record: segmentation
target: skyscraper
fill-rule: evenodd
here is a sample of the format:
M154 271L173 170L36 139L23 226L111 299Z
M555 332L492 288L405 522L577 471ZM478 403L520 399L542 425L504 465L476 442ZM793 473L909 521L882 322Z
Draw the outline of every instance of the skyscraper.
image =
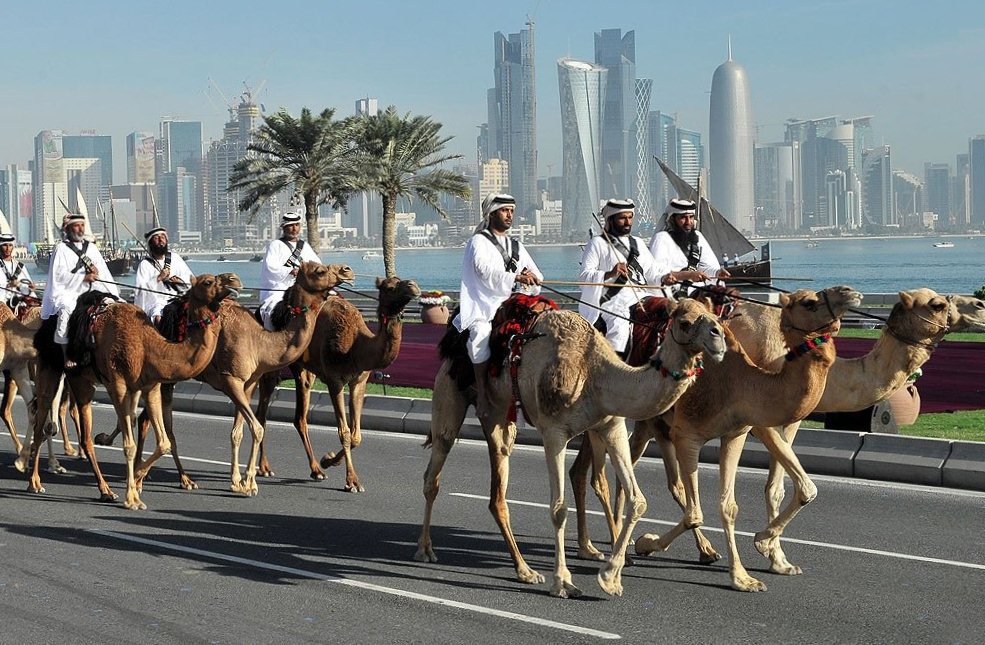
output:
M618 198L635 198L638 162L637 135L637 108L635 53L635 31L624 33L620 29L604 29L595 34L595 64L608 70L602 115L601 191L605 197Z
M63 135L63 148L64 158L94 158L100 160L100 171L99 184L108 195L108 188L113 182L113 167L112 140L110 135L96 135L93 131L85 132L79 135Z
M932 212L937 214L939 227L952 227L955 223L952 217L951 201L952 179L949 163L931 163L927 162L924 168L924 210Z
M557 60L560 97L562 137L563 195L562 235L567 239L583 240L594 223L592 214L597 212L600 206L600 187L602 156L601 129L606 90L607 69L595 64L568 58Z
M709 196L711 201L733 225L741 231L751 235L755 230L753 187L753 117L749 98L747 77L744 68L732 60L731 47L729 43L728 60L715 70L712 81L710 104L709 150L710 156Z
M755 206L757 214L762 214L757 226L762 223L765 229L777 229L787 231L795 231L801 226L794 207L797 202L795 190L795 143L768 143L756 145L754 151L755 175Z
M203 182L203 143L201 122L166 119L160 123L160 154L157 175L159 202L159 214L162 224L174 234L180 231L204 231L204 223L201 214L204 205Z
M90 212L90 220L96 233L102 232L102 226L95 214L97 202L107 196L112 182L112 161L111 140L110 136L84 135L78 136L66 135L60 130L44 130L36 136L32 195L33 201L31 235L31 240L52 242L58 239L58 233L66 206L73 210L78 208L77 195L80 191Z
M969 173L970 183L968 208L969 224L973 229L982 229L985 224L985 135L978 135L969 140Z
M657 214L653 205L650 190L651 183L650 172L656 166L652 161L649 149L649 122L650 104L653 83L652 79L636 79L635 87L636 105L636 138L635 147L636 169L635 184L633 194L636 200L637 213L641 222L655 223ZM655 208L663 208L661 205Z
M890 145L883 145L871 150L864 150L862 157L861 179L863 190L863 222L873 225L890 226L895 226L899 224L894 201L893 180Z
M668 193L669 185L663 173L652 157L656 156L673 167L673 163L670 159L672 146L669 132L677 125L674 117L659 111L650 111L648 115L647 134L647 157L649 165L650 190L649 197L656 213L662 213L670 198Z
M517 201L517 213L523 218L532 217L539 204L536 182L537 176L535 54L534 23L528 20L527 29L507 36L500 32L494 33L494 66L495 86L487 92L488 118L485 153L481 161L499 157L508 163L510 175L509 190Z
M250 223L246 214L241 212L238 207L243 191L229 191L230 178L236 163L245 156L260 115L259 107L249 92L244 92L235 112L230 108L230 119L224 126L222 139L211 144L203 165L203 179L205 198L203 237L215 243L224 244L230 240L235 244L256 244L259 240L259 226L269 223L270 209L276 209L276 203L269 203L254 222Z

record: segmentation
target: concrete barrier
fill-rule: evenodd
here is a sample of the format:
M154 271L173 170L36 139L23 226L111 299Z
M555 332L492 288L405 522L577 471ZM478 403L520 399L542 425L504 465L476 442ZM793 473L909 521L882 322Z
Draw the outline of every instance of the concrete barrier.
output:
M943 466L942 482L945 486L985 491L985 443L960 441L952 441L950 454Z
M942 485L942 468L950 453L951 442L942 440L868 433L863 436L862 446L854 459L854 475L858 477L938 486Z
M413 398L375 395L367 395L364 400L364 405L361 423L363 427L386 431L402 432L404 427L404 419L411 409ZM348 406L348 397L345 398Z
M794 441L794 450L805 470L809 473L831 475L854 476L854 459L862 446L864 433L848 431L809 429L799 429Z

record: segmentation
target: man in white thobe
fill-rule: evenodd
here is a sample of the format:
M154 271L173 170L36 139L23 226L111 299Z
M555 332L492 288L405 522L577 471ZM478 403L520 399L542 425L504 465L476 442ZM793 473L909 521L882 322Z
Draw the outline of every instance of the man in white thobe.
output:
M0 302L7 304L13 309L22 296L36 296L34 284L27 268L23 263L12 256L16 240L15 236L11 233L2 233L0 237Z
M303 261L320 262L319 256L300 237L302 217L300 213L288 212L283 215L281 221L282 237L269 243L266 249L260 272L260 315L266 330L273 331L271 317L274 307L283 299L284 291L293 285Z
M119 299L119 288L112 282L112 276L97 247L86 239L85 217L80 214L69 214L62 220L65 239L54 248L50 262L47 286L44 292L40 317L45 320L53 316L58 316L54 338L55 343L62 346L63 353L68 343L67 337L69 318L74 310L79 296L86 291L100 291ZM66 357L65 369L74 369L77 365Z
M696 206L693 201L674 198L668 205L665 230L657 232L650 241L649 247L661 275L660 284L667 286L666 294L676 296L688 296L697 286L704 286L715 277L723 278L731 275L726 269L722 268L716 255L701 232L696 229L697 215Z
M134 304L143 310L155 325L159 324L162 310L173 298L182 294L189 288L194 275L180 255L169 250L169 242L166 229L162 227L155 227L144 233L148 252L138 265L135 282Z
M583 286L579 313L595 326L601 317L606 339L617 353L624 357L631 333L630 321L632 309L645 296L657 295L657 291L635 288L630 285L658 284L662 274L658 273L657 266L646 244L641 238L631 235L635 206L632 200L611 199L603 207L604 230L601 235L594 236L585 246L581 262L582 270L578 280L593 286ZM630 286L598 286L602 283L625 284Z
M483 220L465 246L460 293L460 312L452 323L460 331L469 330L468 353L474 367L477 391L476 414L481 418L488 414L488 392L487 367L490 354L489 340L492 320L498 308L517 289L536 296L543 276L522 244L507 234L512 225L515 203L513 196L502 194L490 194L482 202Z

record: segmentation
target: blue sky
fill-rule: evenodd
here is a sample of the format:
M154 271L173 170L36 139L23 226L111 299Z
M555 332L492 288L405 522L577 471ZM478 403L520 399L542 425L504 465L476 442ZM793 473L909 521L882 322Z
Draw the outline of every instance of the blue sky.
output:
M204 121L206 136L218 137L226 115L219 94L210 91L209 77L234 101L246 82L254 87L266 81L260 100L267 110L334 107L342 114L351 114L356 98L369 95L408 112L432 114L454 138L451 148L473 160L475 125L485 121L485 90L492 85L492 33L519 31L530 14L536 25L540 174L559 172L561 154L556 59L565 55L592 60L594 32L605 27L636 31L638 76L654 78L653 108L678 115L681 125L707 134L708 93L714 68L726 59L726 39L731 35L735 60L747 68L754 114L762 142L782 139L782 122L788 118L874 115L877 138L893 146L896 166L922 176L923 161L954 162L955 153L967 151L968 137L985 132L985 85L980 67L985 57L985 2L941 2L748 0L742 3L706 2L540 0L474 3L465 0L329 2L290 0L267 2L213 0L154 2L0 1L1 60L0 163L23 163L32 156L32 138L42 129L61 128L73 134L84 128L113 135L117 181L125 176L124 137L134 129L155 132L163 114Z

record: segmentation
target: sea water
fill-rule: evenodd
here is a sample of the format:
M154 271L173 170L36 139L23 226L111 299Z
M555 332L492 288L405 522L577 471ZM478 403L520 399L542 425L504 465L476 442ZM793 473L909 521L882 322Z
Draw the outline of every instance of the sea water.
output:
M939 238L843 238L818 240L816 246L809 246L805 241L772 241L772 271L775 278L801 278L805 280L777 280L775 284L786 289L807 288L816 289L845 283L864 293L888 293L921 287L929 287L941 293L972 293L985 283L985 237L948 237L954 248L934 248ZM396 258L398 275L415 279L423 290L458 291L460 284L463 248L398 249ZM571 281L577 280L580 270L581 249L577 246L529 246L529 251L547 279ZM247 287L257 287L261 263L248 261L251 254L227 254L228 261L216 261L216 257L194 256L187 262L194 273L236 272ZM321 258L326 263L347 263L357 274L355 289L373 289L375 277L384 275L383 257L364 257L365 250L337 251L322 251ZM131 277L120 281L133 283Z

